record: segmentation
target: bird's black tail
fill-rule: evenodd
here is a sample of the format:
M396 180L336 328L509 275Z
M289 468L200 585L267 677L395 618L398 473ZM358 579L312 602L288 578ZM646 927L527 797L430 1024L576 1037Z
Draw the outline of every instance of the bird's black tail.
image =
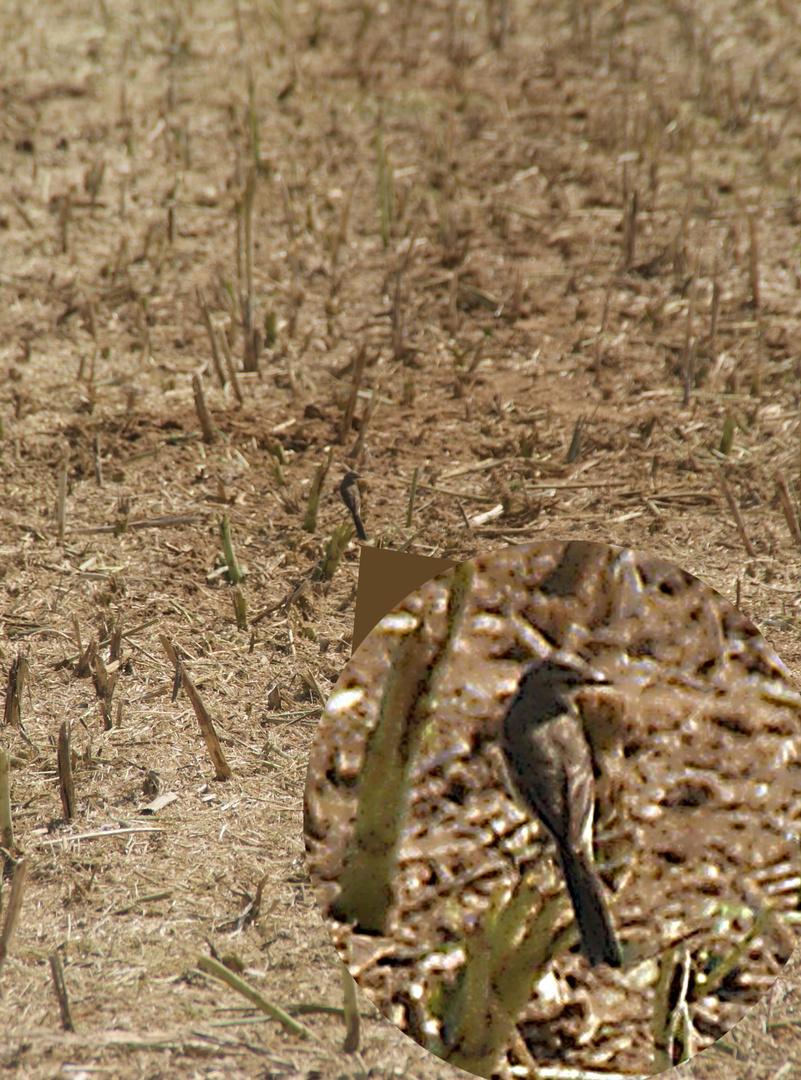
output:
M575 855L562 852L561 864L578 926L582 950L592 966L605 962L614 967L620 967L622 963L621 949L604 898L602 885L596 870Z
M367 535L362 522L357 512L353 510L351 511L357 532L358 538L363 541L367 539Z

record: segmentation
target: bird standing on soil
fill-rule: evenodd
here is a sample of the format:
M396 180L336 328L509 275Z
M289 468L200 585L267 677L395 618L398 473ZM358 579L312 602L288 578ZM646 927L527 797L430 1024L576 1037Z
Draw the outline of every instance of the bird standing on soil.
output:
M361 499L358 484L359 474L354 471L350 471L344 476L339 489L342 500L352 516L359 540L367 540L367 535L360 517Z
M593 826L595 787L592 758L575 702L575 694L581 687L608 682L577 657L555 654L526 667L503 720L501 743L509 778L528 809L542 821L553 836L578 927L582 950L592 966L604 962L617 968L623 963L620 946L608 910L593 856Z

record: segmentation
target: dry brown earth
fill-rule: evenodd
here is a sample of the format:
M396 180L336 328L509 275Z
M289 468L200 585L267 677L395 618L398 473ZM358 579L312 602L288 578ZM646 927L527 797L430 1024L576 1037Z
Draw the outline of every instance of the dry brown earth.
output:
M335 492L372 393L379 404L363 436L367 529L419 554L462 557L528 539L580 536L635 547L680 564L738 603L798 676L799 290L801 16L792 3L492 3L172 2L125 5L44 0L0 11L0 421L0 659L4 673L25 649L31 673L19 730L6 728L17 844L32 858L25 905L2 977L0 1060L13 1076L187 1076L356 1075L361 1063L340 1053L341 1020L321 1013L306 1018L325 1047L243 1020L241 999L196 969L209 944L240 956L249 979L276 1002L340 1001L338 970L305 874L300 797L317 716L348 655L359 551L352 547L332 580L239 632L221 565L217 518L228 512L252 618L285 598L311 571L344 512ZM252 218L255 324L266 339L258 375L241 375L243 405L217 381L195 291L199 287L240 364L245 261L241 207L257 162ZM701 1055L687 1075L765 1078L801 1058L790 995L738 1029L739 1059ZM234 778L217 784L186 696L171 703L173 675L158 634L176 642L220 730ZM444 1076L447 1071L381 1020L365 1022L363 1062L378 1075ZM83 646L123 630L112 730L105 731L91 679L77 677L77 624ZM162 832L49 844L64 835L142 824L143 778L153 768L177 799L148 822ZM56 736L71 721L79 814L65 831L55 775ZM316 533L302 529L308 487L328 445L336 447ZM77 1034L63 1035L47 957L60 951ZM354 361L363 346L367 362L353 426L338 442ZM199 373L218 437L204 444L191 393ZM239 932L229 929L267 874L259 919ZM412 528L404 528L413 469L420 479ZM66 476L65 535L54 513L61 476ZM166 517L197 520L134 530L130 522ZM276 441L283 447L286 488L275 477Z

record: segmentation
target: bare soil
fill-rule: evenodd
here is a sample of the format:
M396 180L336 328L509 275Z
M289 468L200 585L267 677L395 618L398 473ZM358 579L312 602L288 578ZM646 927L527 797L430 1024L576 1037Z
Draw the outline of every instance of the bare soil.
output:
M791 3L508 3L187 3L115 5L48 1L1 11L0 266L0 661L5 672L22 649L31 669L19 727L5 727L16 843L31 861L24 903L2 979L0 1061L14 1075L218 1075L450 1074L382 1019L365 1020L361 1060L341 1053L342 1019L322 1012L305 1016L319 1043L253 1020L243 1000L196 968L199 954L237 954L248 980L279 1004L341 1001L338 965L306 878L300 798L317 717L349 654L359 550L352 545L330 582L304 584L345 514L335 487L348 466L360 469L367 532L418 554L463 558L525 540L585 537L652 552L697 574L751 617L794 675L799 675L799 216L799 14ZM737 1056L698 1055L686 1075L766 1078L801 1053L792 1020L794 975L787 995L736 1028ZM175 643L216 722L233 777L218 784L186 696L171 701L174 676L158 635ZM251 181L254 325L263 341L258 374L242 373L247 262L244 222ZM244 402L216 377L196 289L232 345ZM242 568L251 626L238 631L217 530L226 512ZM71 722L77 816L65 827L56 774L56 738L64 720ZM92 679L78 677L80 655L93 639L117 679L107 731ZM310 483L329 446L336 448L315 532L302 528ZM76 1033L63 1033L47 958L57 950L63 961ZM179 798L151 817L140 814L149 770ZM192 376L199 376L217 435L204 443L193 399ZM366 364L352 424L339 431L360 349ZM70 836L146 825L160 831L69 841ZM264 880L257 917L236 926ZM117 668L107 651L115 627L123 632ZM415 510L406 528L410 483L419 468ZM55 507L65 482L63 537Z

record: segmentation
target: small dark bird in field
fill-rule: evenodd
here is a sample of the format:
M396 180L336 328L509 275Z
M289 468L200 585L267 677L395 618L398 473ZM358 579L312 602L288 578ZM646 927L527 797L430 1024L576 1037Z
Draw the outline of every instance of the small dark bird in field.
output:
M595 785L592 755L574 699L580 688L608 682L577 657L555 654L526 667L503 720L501 744L510 781L526 807L544 823L553 837L578 927L582 950L592 966L603 962L615 967L622 966L621 950L604 895L603 886L595 866L593 850L593 821L595 802Z
M342 500L352 516L359 540L367 540L367 535L360 517L361 499L358 483L359 474L354 471L350 471L344 476L339 489Z

